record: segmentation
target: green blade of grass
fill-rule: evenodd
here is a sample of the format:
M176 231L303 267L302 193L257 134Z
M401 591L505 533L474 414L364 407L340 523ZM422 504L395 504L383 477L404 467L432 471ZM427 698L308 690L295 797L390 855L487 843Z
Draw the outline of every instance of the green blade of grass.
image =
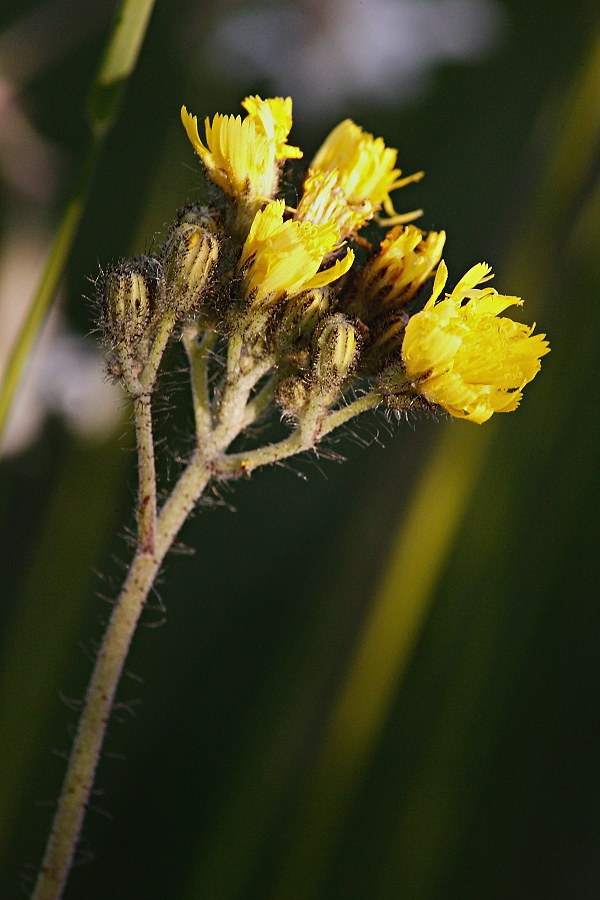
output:
M0 442L4 432L9 412L26 364L63 274L82 217L88 191L102 143L116 117L123 88L136 63L155 0L122 0L104 57L91 90L87 114L91 132L90 146L81 166L80 172L57 229L45 268L28 313L9 357L0 389Z
M446 429L426 466L396 538L385 573L335 705L321 760L302 807L298 824L290 843L291 847L275 897L314 897L330 854L338 841L348 808L380 734L391 704L428 611L431 599L458 528L493 431L493 427L480 432L463 424Z

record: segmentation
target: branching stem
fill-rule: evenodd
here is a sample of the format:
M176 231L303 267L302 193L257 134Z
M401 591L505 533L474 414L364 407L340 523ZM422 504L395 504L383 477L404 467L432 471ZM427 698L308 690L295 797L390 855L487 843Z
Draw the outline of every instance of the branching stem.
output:
M32 900L60 900L72 864L116 691L134 633L149 592L165 556L186 519L212 478L235 478L259 466L277 461L312 448L321 437L359 413L376 405L382 398L374 391L333 412L327 413L327 403L318 393L308 405L293 432L284 441L247 452L226 455L228 446L246 426L263 412L271 401L282 374L275 373L252 400L248 399L252 390L274 365L274 357L264 357L257 361L246 360L244 372L240 364L243 346L241 341L230 350L228 371L214 426L206 379L206 363L214 338L208 334L200 345L191 330L183 337L192 367L194 403L200 433L197 448L158 515L150 391L143 391L144 374L149 379L159 366L155 357L138 382L132 373L130 378L137 391L134 402L139 467L138 526L137 550L124 585L112 612L92 674L46 852Z

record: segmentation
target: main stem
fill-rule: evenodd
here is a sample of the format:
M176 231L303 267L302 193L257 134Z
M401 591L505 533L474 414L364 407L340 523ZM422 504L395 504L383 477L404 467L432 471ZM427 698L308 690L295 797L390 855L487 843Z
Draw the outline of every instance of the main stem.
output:
M85 702L47 849L33 896L34 900L55 900L61 896L71 867L94 777L106 727L128 649L147 595L158 566L151 556L139 554L133 562L129 575L112 613L97 659Z
M188 515L202 493L211 476L206 460L197 450L157 518L153 553L147 551L147 542L141 541L124 585L115 605L100 648L86 697L47 848L32 900L58 900L62 895L78 841L111 709L124 664L144 603L164 557Z

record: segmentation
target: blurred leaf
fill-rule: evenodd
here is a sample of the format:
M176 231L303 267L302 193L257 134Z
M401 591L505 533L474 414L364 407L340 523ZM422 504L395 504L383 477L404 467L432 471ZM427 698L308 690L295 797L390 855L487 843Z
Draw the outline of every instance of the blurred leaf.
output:
M0 857L5 853L11 830L17 823L17 810L39 753L47 753L46 741L49 716L62 682L66 663L73 651L73 644L86 607L84 601L93 580L93 568L99 557L99 542L104 542L115 523L115 507L125 464L130 461L116 440L100 444L74 443L64 463L62 475L54 490L40 532L40 537L5 644L0 680L0 770L4 774L0 784ZM103 475L103 491L98 490L98 472Z
M431 600L484 458L493 428L482 431L464 424L446 425L444 434L426 465L396 537L380 588L374 599L338 696L324 743L322 758L302 803L299 819L290 840L291 848L275 896L301 898L315 896L330 854L340 838L346 815L384 725L397 690L428 611Z
M135 66L155 0L122 0L104 59L92 88L87 116L91 127L91 137L88 151L83 161L71 195L56 231L43 274L7 363L0 389L0 442L18 384L45 317L54 298L78 230L102 143L118 112L119 101L125 81Z

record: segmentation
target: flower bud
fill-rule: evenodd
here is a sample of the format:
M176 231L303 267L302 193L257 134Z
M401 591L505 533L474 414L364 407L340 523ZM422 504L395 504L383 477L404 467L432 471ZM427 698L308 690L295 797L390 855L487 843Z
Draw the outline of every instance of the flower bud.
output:
M328 288L321 288L312 290L291 301L288 321L292 321L298 334L312 333L318 324L329 310L331 303L331 296Z
M176 226L186 224L191 224L199 226L205 231L218 235L223 232L223 220L218 210L213 207L190 204L182 209L179 213L176 222Z
M331 295L328 288L316 288L291 298L286 305L281 314L277 329L277 342L280 347L293 346L298 344L303 338L308 339L319 323L328 312L331 305Z
M138 344L147 330L155 307L160 268L157 261L146 258L141 258L112 269L106 275L103 291L103 309L105 327L115 343L133 346Z
M166 243L163 256L167 288L166 301L169 306L176 309L179 314L183 315L199 304L202 295L214 270L218 258L219 244L216 235L194 223L181 223L173 229Z
M321 389L329 389L339 387L353 367L359 351L358 342L359 338L357 328L343 315L338 313L327 318L316 334L313 349L313 359L312 366L314 379Z
M276 397L278 404L289 414L295 416L299 415L305 406L309 398L309 392L306 384L299 376L294 376L283 381L278 387Z

